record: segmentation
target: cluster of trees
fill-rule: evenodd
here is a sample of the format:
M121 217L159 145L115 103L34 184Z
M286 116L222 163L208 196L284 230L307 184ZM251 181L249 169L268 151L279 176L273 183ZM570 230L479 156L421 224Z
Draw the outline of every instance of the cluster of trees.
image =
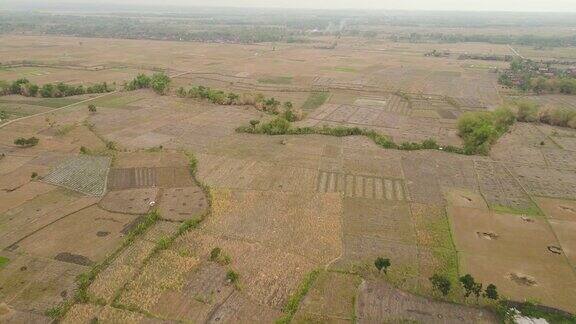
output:
M266 98L262 93L252 94L239 94L231 92L226 92L208 87L200 86L195 86L187 90L181 86L177 91L177 95L182 98L193 98L207 100L215 104L222 105L249 105L254 107L259 110L276 115L280 115L289 122L293 122L302 119L304 115L301 109L295 108L292 102L288 101L283 103L273 97Z
M164 73L155 73L151 76L144 74L140 74L136 76L133 80L123 86L126 91L133 91L139 89L147 89L149 88L153 90L158 94L163 95L167 94L171 81L170 77Z
M26 138L22 137L21 137L14 140L14 144L21 147L30 147L35 146L39 143L39 139L35 137Z
M477 300L482 296L489 299L496 300L499 298L497 287L493 284L489 284L483 291L483 284L475 281L475 280L469 273L459 278L459 282L464 290L464 296L467 298L472 295L475 295ZM434 274L429 280L435 290L439 291L443 296L447 296L450 292L452 288L452 284L450 280L444 275Z
M46 98L55 98L94 93L104 93L113 91L114 89L110 87L106 82L96 84L86 87L82 85L69 85L61 82L54 84L50 83L39 86L30 82L28 79L23 78L11 82L0 81L0 95L8 95L12 94L21 95L29 97L33 97L40 96Z
M499 77L499 83L504 86L512 88L513 87L523 91L531 91L540 94L549 93L576 94L576 79L571 71L567 69L552 68L549 64L540 63L524 59L515 59L510 62L510 67L502 72Z
M499 297L496 286L493 284L489 284L483 291L483 284L475 281L475 280L469 273L459 278L459 280L464 290L464 295L467 299L472 294L476 296L477 300L482 296L496 301ZM452 288L452 282L444 275L434 274L429 280L435 290L439 291L443 296L447 296L450 292ZM379 273L382 272L387 273L388 269L391 265L391 262L389 258L379 257L375 259L374 264Z
M500 107L493 111L489 112L469 112L462 115L458 120L458 127L459 135L464 141L464 149L465 154L477 154L486 155L489 151L492 144L513 125L516 119L511 109L507 107Z
M209 87L199 86L195 86L187 90L181 86L177 91L178 97L185 98L193 98L207 100L215 104L222 105L238 105L243 104L243 100L241 100L240 95L232 92L227 93L221 90L213 89Z

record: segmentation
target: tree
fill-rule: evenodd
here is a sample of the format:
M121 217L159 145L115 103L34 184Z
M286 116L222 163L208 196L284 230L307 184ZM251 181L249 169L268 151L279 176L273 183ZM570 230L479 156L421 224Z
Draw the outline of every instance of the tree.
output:
M95 105L94 104L90 104L88 107L89 112L94 113L98 110L97 109Z
M467 274L459 278L459 280L465 290L465 297L469 297L472 293L477 293L479 287L481 291L481 284L476 283L474 279L470 274ZM480 285L480 287L477 286Z
M165 95L168 90L170 82L172 81L170 79L166 74L162 73L154 73L150 80L150 87L157 93L161 95Z
M24 78L12 82L10 91L11 91L12 94L22 94L23 86L30 83L30 81Z
M375 261L374 264L376 268L377 268L379 272L383 270L385 272L383 273L387 273L387 269L391 266L391 264L390 260L386 258L386 259L382 257L378 257Z
M43 97L48 98L55 97L55 94L56 90L53 84L45 84L41 87L40 91L40 95Z
M485 293L484 291L484 296L490 299L496 300L500 297L498 296L497 287L493 284L489 284L486 288Z
M450 292L451 288L451 283L448 279L448 278L442 275L434 274L433 276L429 278L430 281L435 289L439 291L445 296Z

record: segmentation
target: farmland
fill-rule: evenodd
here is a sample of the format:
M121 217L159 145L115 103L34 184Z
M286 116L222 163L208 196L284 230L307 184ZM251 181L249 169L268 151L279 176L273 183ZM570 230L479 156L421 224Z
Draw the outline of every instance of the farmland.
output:
M500 304L485 296L467 296L459 278L469 273L485 287L494 283L502 300L529 301L563 312L576 313L576 129L543 123L517 122L501 134L486 155L462 154L459 117L493 110L520 97L547 106L576 107L575 96L512 93L499 85L495 69L507 67L505 62L460 60L456 54L472 53L514 55L510 47L492 42L406 42L344 34L336 38L329 34L306 35L307 42L194 42L169 40L49 35L0 33L0 80L12 81L24 78L40 85L59 82L88 86L102 82L115 86L113 92L56 98L15 95L0 96L0 111L6 115L0 122L0 322L17 323L163 322L292 323L325 322L407 322L498 323ZM399 145L389 148L365 136L333 136L328 132L289 133L239 132L240 125L255 130L282 115L248 100L259 95L304 114L288 125L299 129L370 130ZM161 72L171 77L170 89L163 95L145 87L133 90L123 87L138 75ZM222 105L205 98L177 95L178 88L209 87L240 98ZM527 50L524 55L568 57L574 48ZM442 295L429 279L436 274L451 282L451 291ZM425 54L440 47L453 54L436 58ZM434 149L407 146L433 139ZM18 145L14 140L36 138L36 145ZM391 262L389 268L376 268L378 258Z

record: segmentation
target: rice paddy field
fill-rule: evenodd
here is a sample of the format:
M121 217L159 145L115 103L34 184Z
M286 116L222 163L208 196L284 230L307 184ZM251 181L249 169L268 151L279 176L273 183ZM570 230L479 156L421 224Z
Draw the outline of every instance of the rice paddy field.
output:
M488 156L468 156L434 150L406 151L383 148L362 136L285 135L271 136L235 132L237 127L270 117L252 106L212 104L204 100L176 97L176 88L202 85L240 94L258 93L292 103L306 113L296 126L348 126L374 130L399 142L434 139L441 145L462 146L456 119L468 111L489 111L507 99L497 84L497 73L451 56L439 58L423 55L433 49L448 49L453 53L511 53L508 46L484 43L421 44L343 36L334 49L319 48L316 43L261 43L252 45L21 35L0 35L0 80L28 79L39 84L59 82L89 85L100 81L116 85L118 91L96 97L86 95L56 99L0 96L0 109L8 116L0 125L0 322L129 323L199 322L252 323L258 322L329 323L494 323L500 321L486 298L465 297L457 278L469 273L485 285L496 284L500 296L517 302L528 300L566 312L576 312L576 132L565 128L519 122L495 144ZM172 74L172 91L162 97L150 90L123 91L121 85L139 74L159 70ZM447 296L440 296L428 279L436 273L445 276L454 287ZM575 98L557 95L536 97L543 103L574 106ZM36 146L18 147L13 140L34 136L40 140ZM377 270L373 262L381 256L392 263L386 272ZM541 51L526 51L526 55L542 55ZM89 112L88 104L95 104L97 112Z

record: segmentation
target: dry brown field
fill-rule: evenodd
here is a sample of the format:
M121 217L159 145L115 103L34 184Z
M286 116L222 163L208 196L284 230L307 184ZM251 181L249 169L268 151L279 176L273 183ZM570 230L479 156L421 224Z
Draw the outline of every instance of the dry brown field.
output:
M74 296L77 276L104 262L86 290L86 300L72 305L63 318L64 323L115 322L137 323L178 322L271 323L288 314L287 307L306 282L309 286L293 314L292 322L496 322L495 315L482 307L489 302L463 298L457 279L468 272L485 285L495 283L501 295L514 300L534 299L545 305L573 312L576 287L576 175L576 134L568 129L532 124L517 124L497 142L488 156L466 156L437 151L406 151L382 149L367 138L312 135L271 136L237 133L236 127L270 117L250 106L219 106L205 101L139 90L116 92L76 106L85 96L53 100L15 96L0 97L0 110L5 109L11 118L32 116L0 127L0 320L48 322L46 314ZM504 101L491 68L499 63L456 60L459 53L511 54L507 46L475 43L451 44L410 44L343 36L335 50L316 49L313 44L270 44L244 45L36 36L0 36L0 62L28 60L36 65L0 69L0 81L26 77L38 83L63 81L75 84L101 82L121 84L139 73L160 69L176 76L172 87L202 85L240 93L260 92L301 107L318 92L327 92L326 101L307 108L300 126L342 125L373 129L400 142L433 139L444 145L462 145L455 121L463 112L488 110ZM427 279L434 274L444 274L455 287L447 297L440 297ZM137 238L130 235L153 209L160 217ZM39 145L23 149L13 144L16 137L39 137ZM390 258L392 265L386 274L377 271L373 261L378 257ZM424 57L431 49L448 50L455 54L447 58ZM196 179L191 175L187 153L193 153L197 161ZM34 114L73 104L67 108L39 116ZM88 102L97 105L97 113L88 113ZM184 233L178 229L192 221L194 226ZM540 98L572 103L571 98ZM211 259L213 249L220 248L220 256ZM239 275L236 282L229 278L230 270ZM79 154L82 145L93 154Z

